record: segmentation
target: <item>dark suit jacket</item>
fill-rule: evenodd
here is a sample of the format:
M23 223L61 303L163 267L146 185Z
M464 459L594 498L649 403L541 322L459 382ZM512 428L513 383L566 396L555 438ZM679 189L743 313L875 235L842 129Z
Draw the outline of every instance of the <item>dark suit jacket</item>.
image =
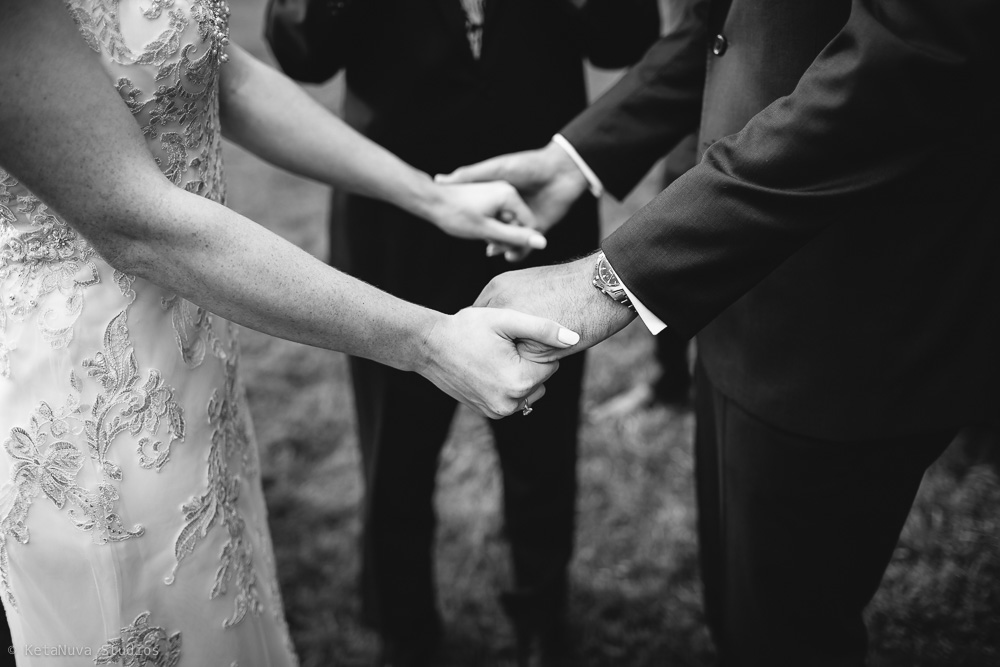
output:
M345 3L323 26L328 38L323 56L346 71L347 90L343 116L352 126L414 166L429 173L441 173L506 152L529 149L545 143L587 104L583 67L585 56L599 67L622 67L636 62L659 35L658 0L589 0L581 12L568 0L487 0L481 59L474 59L466 36L465 15L460 0L357 0ZM455 239L387 204L337 191L332 209L332 256L337 266L402 297L451 312L471 303L492 275L512 267L500 258L485 260L483 242ZM549 250L533 253L528 264L558 261L591 251L598 244L596 203L581 201L570 219L550 236Z
M626 286L681 335L699 333L699 351L713 382L737 403L782 428L816 437L853 440L956 426L994 416L1000 406L1000 220L995 199L1000 192L996 29L1000 4L987 0L714 0L689 3L680 26L656 45L622 83L562 131L613 193L621 195L677 140L700 125L701 162L604 242L604 249Z

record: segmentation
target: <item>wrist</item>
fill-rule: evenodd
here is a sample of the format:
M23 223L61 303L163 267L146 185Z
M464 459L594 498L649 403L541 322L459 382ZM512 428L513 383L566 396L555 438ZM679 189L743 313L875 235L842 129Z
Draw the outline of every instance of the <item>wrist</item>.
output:
M444 193L443 186L438 184L427 174L415 171L412 181L401 201L392 203L416 216L438 225L440 220L446 218L446 209L448 205L448 200Z
M575 287L580 292L579 307L581 313L586 313L586 322L581 328L585 329L588 344L592 345L609 337L626 326L637 315L633 309L611 296L595 283L595 268L599 262L603 253L596 253L575 261L574 281Z
M596 197L600 197L603 193L603 187L600 181L576 150L562 135L556 133L546 148L553 166L551 168L556 175L556 179L560 181L564 187L572 190L578 197L588 190Z
M409 353L405 355L402 363L401 370L415 372L429 379L432 369L439 364L439 333L446 322L449 316L443 313L431 309L421 308L421 313L416 322L413 330L414 334Z

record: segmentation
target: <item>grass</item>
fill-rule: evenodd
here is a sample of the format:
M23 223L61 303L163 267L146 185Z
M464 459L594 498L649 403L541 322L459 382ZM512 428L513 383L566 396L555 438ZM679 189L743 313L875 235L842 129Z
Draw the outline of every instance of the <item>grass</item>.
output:
M691 440L692 415L654 406L598 419L598 406L652 375L652 337L635 325L591 351L583 399L588 417L581 431L579 522L571 611L582 667L709 666L715 655L702 618L694 525ZM367 665L376 649L373 637L359 625L356 579L361 483L345 357L245 331L243 370L256 425L282 591L293 636L304 667ZM875 667L1000 666L1000 500L995 441L987 432L957 443L928 474L881 588L868 613ZM512 637L494 596L508 576L499 518L500 490L496 463L485 424L463 408L457 418L442 458L437 502L441 518L437 549L440 600L449 635L445 666L483 667L507 664ZM270 168L232 146L226 146L231 205L317 255L326 255L325 189ZM233 39L259 56L267 57L260 40L261 0L233 1ZM647 180L624 206L604 205L608 230L655 191L655 180ZM340 97L337 83L313 91L324 102L333 103Z

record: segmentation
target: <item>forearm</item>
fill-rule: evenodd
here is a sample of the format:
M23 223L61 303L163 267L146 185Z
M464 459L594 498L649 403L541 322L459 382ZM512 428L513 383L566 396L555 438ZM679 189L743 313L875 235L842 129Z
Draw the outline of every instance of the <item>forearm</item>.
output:
M974 178L989 179L990 142L998 109L996 103L980 101L982 83L995 68L989 28L997 6L985 0L920 5L887 0L871 4L855 3L848 24L826 45L789 95L777 99L750 119L741 131L713 143L699 163L608 237L601 245L637 297L682 336L692 336L801 249L834 228L851 229L865 247L871 225L876 230L904 221L915 228L930 223L918 202L932 205L946 193L956 202L962 199L950 178L976 188ZM935 179L931 192L919 185L929 178ZM962 126L961 134L943 129ZM957 224L945 216L940 225Z
M618 332L635 318L636 313L607 295L593 285L594 269L599 255L595 253L572 262L513 271L496 276L481 293L474 305L511 309L559 321L580 335L579 343L572 348L562 351L560 355L575 353L593 346Z
M177 187L167 181L151 157L139 127L116 92L112 83L80 36L64 7L54 0L18 0L0 27L0 144L0 164L87 238L114 268L140 276L237 322L303 343L343 350L402 368L414 368L422 362L421 344L436 315L430 311L399 301L334 270L238 214ZM53 47L34 51L31 40L42 33L52 40ZM53 90L73 104L51 104Z
M404 370L420 370L426 360L425 337L442 315L400 300L336 270L241 215L168 184L153 195L148 187L136 197L138 207L155 213L146 217L140 226L131 220L94 239L100 253L113 257L116 268L148 280L234 322L283 338L367 358Z
M697 129L701 113L701 98L704 88L705 64L705 29L702 0L689 0L678 7L683 11L671 32L661 38L620 81L562 129L560 133L569 141L599 178L609 193L620 199L624 198L656 162L686 136Z
M300 86L280 72L259 61L233 44L230 48L231 59L221 71L220 108L224 136L270 163L311 179L393 204L419 217L433 220L435 208L441 204L439 190L429 176L411 167L391 153L357 132L307 94Z

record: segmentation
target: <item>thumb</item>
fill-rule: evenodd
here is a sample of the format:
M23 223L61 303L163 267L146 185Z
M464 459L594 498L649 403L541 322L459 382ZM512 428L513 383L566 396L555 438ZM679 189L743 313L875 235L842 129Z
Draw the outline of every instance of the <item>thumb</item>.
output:
M503 157L496 157L474 164L458 168L449 174L438 174L433 178L437 183L446 184L486 181L505 180L501 175L505 170Z
M580 342L579 334L568 329L551 320L511 310L505 310L503 319L499 322L498 331L507 338L518 341L518 351L523 358L539 362L548 362L566 355L568 349Z

